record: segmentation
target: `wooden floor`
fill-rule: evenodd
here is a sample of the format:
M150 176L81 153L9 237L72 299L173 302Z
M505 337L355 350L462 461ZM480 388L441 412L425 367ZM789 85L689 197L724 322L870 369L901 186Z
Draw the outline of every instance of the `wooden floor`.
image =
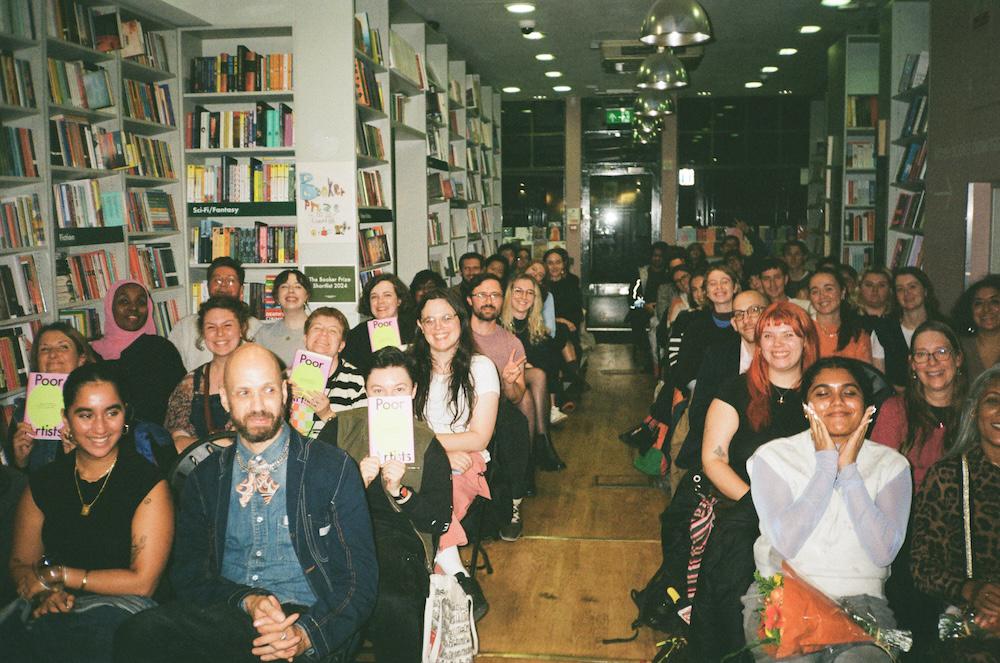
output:
M666 494L631 467L632 453L616 436L645 415L652 393L653 378L632 370L630 346L601 344L592 352L587 378L591 388L584 396L583 406L554 432L554 442L569 468L559 473L538 473L538 495L523 501L524 536L514 543L499 541L486 545L496 573L478 575L490 604L490 611L478 624L480 647L479 663L510 661L649 661L655 653L656 634L644 628L635 642L603 645L601 639L627 636L637 611L628 590L642 587L660 564L658 516L667 502Z

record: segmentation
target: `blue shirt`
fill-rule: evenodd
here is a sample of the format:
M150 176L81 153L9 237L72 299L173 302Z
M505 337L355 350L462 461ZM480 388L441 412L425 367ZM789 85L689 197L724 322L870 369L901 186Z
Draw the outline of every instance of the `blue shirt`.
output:
M309 607L316 602L316 598L305 576L291 540L287 507L288 426L283 425L280 436L262 454L254 455L237 440L230 492L229 506L221 574L225 578L239 584L264 589L275 596L281 603L290 602ZM271 477L279 486L268 504L256 489L246 506L242 506L237 488L249 475L242 469L257 459L271 465L282 458L280 464L271 471Z

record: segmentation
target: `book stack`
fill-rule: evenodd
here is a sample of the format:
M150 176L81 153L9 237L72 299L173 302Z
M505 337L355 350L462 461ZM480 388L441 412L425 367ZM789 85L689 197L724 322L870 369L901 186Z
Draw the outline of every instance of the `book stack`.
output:
M363 54L377 63L383 63L383 57L379 31L370 27L370 22L367 12L361 12L354 15L354 43L355 49Z
M49 98L52 103L94 110L108 108L114 104L112 91L113 87L108 70L95 64L78 61L65 61L49 58L48 63Z
M357 124L357 150L359 155L366 156L376 159L383 160L386 158L383 139L381 131L378 127L363 123L359 121Z
M294 145L294 125L292 108L284 103L275 106L262 102L257 102L254 110L242 111L208 111L202 106L195 106L194 111L187 113L185 120L185 146L189 149L224 149L262 147L290 147Z
M846 211L843 226L843 240L851 242L870 242L874 241L875 235L875 210L864 210L862 211Z
M390 261L391 259L387 235L386 235L382 226L374 226L359 230L359 240L361 260L361 267L366 268Z
M48 7L45 13L47 21L47 32L48 36L92 48L97 48L94 27L94 11L84 3L71 0L47 0Z
M878 118L878 99L877 95L849 95L846 100L846 111L845 126L848 128L875 128Z
M88 252L63 256L56 259L57 302L59 306L70 305L74 302L103 298L108 292L112 284L120 278L116 257L107 250L95 250Z
M192 239L193 258L196 264L206 264L219 257L229 256L244 264L284 264L298 262L296 227L291 225L267 225L261 222L255 222L253 228L223 227L220 222L208 219L200 220L199 227L191 229Z
M482 225L480 217L480 210L476 207L468 207L467 210L469 225L469 234L478 234L482 232Z
M169 243L152 243L150 244L134 244L129 246L129 270L132 278L141 281L149 290L178 286L179 282L172 249Z
M68 308L59 310L59 320L68 324L78 331L87 339L95 339L101 337L100 317L97 308L84 308L76 309ZM57 298L62 299L60 292L60 284L57 279Z
M35 108L36 102L29 60L15 58L11 53L0 53L0 101L6 105Z
M426 89L426 73L421 56L395 31L390 31L390 66L397 72L418 85L421 90Z
M165 141L124 131L124 152L126 163L126 173L140 176L172 179L176 176L172 162L170 145Z
M156 329L159 336L167 336L172 330L174 326L181 317L179 308L175 299L171 298L163 301L156 301L154 306L150 307Z
M85 169L123 168L126 164L121 138L121 131L109 132L101 128L95 128L84 118L61 115L52 116L49 122L50 136L50 163L54 166L61 166Z
M867 138L846 140L845 161L845 166L850 169L874 169L874 138Z
M377 171L358 170L358 189L357 202L359 207L386 207L386 202L383 193L383 189L381 173Z
M31 129L22 127L0 127L0 175L20 177L38 177L37 162L34 144L34 137Z
M900 191L892 218L890 223L890 227L897 230L922 231L923 225L923 213L924 191L913 192Z
M197 203L212 202L283 202L295 200L295 164L291 162L252 158L242 160L229 156L222 156L218 164L188 164L186 173L187 181L187 202Z
M21 389L26 386L30 362L30 340L20 326L13 328L0 329L0 393L7 393ZM33 326L33 330L38 328Z
M169 85L165 83L146 83L132 80L124 79L124 112L126 117L137 120L152 122L172 127L176 125L175 120Z
M855 177L849 177L845 179L844 204L847 206L873 206L875 203L875 181L873 178Z
M158 33L145 33L139 20L120 21L120 30L122 45L120 52L121 56L142 65L149 67L166 71L170 70L165 36Z
M454 182L450 179L439 173L427 174L427 194L429 199L451 199L455 198L455 191Z
M56 214L57 228L74 228L103 227L107 225L104 210L103 193L98 179L89 179L53 184L53 198ZM106 192L110 195L116 195L112 192Z
M136 189L129 190L126 197L127 213L127 227L130 232L141 232L168 231L177 229L177 220L171 194L157 189Z
M442 244L446 241L444 234L443 226L437 212L428 212L428 245L438 245Z
M375 77L375 69L365 61L359 58L354 58L355 72L355 82L356 100L359 105L380 111L385 107L381 87Z
M190 92L199 93L256 92L277 91L284 91L293 89L293 78L292 53L282 53L260 54L250 50L246 46L238 45L236 54L223 53L217 56L196 57L191 60Z
M10 264L0 264L0 319L8 319L44 313L46 309L45 301L37 268L33 254L19 256Z
M38 194L30 194L0 198L0 250L24 248L42 246L44 242L44 223L40 211L40 206Z
M473 177L468 177L468 193L465 199L469 202L480 202L481 200L479 182L477 178Z

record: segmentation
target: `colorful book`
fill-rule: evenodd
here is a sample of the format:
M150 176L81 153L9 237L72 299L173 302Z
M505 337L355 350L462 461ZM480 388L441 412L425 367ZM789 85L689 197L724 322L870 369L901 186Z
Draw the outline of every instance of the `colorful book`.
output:
M62 413L64 407L63 398L63 386L69 374L61 373L48 373L30 372L28 381L24 420L32 427L32 437L36 439L56 440L60 439L60 432L64 425Z
M325 389L326 383L333 367L333 358L305 350L296 350L291 366L290 377L291 382L302 392L313 392ZM289 420L299 433L308 437L312 430L314 419L314 410L305 401L302 397L293 398L291 412Z
M402 347L402 342L398 324L398 319L394 317L378 320L368 320L367 325L372 353L388 346Z
M398 460L405 463L415 463L412 396L395 396L389 397L377 396L368 400L369 444L369 455L378 458L380 465L389 460Z

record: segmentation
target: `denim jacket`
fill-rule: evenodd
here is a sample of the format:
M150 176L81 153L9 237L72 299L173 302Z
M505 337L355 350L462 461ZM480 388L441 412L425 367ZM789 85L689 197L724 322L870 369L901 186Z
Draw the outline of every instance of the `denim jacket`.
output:
M340 650L363 625L375 606L378 575L372 528L362 481L356 465L344 452L329 445L304 439L292 428L290 434L286 494L290 536L298 558L317 600L297 621L306 631L318 658ZM207 458L188 476L179 505L171 579L180 598L205 606L223 602L242 609L242 601L247 595L264 593L260 590L225 579L220 573L224 550L235 445Z

